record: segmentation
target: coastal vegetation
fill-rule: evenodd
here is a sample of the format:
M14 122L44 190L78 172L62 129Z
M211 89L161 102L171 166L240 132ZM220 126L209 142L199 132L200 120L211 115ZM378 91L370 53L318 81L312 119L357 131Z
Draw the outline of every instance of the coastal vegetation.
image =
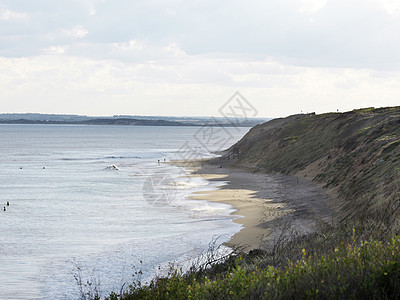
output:
M400 191L400 107L368 108L344 113L304 114L273 120L255 127L240 141L225 152L220 160L229 162L229 166L244 168L257 172L274 172L306 177L322 185L336 195L335 203L331 203L335 209L338 220L337 224L321 224L319 231L306 235L299 234L287 227L271 246L244 253L239 249L227 259L210 261L205 264L195 265L187 273L172 268L167 277L155 279L146 285L137 280L124 292L112 293L107 299L270 299L324 299L328 298L343 299L396 299L400 297L400 225L399 221Z
M167 278L159 278L144 286L137 284L132 285L123 299L270 299L308 299L312 298L365 299L394 299L398 297L400 288L400 236L395 236L387 241L382 241L372 238L368 240L357 240L355 233L349 241L340 243L325 254L312 252L303 247L298 253L300 258L276 265L269 253L260 251L231 259L201 274L194 272L183 274L177 270L172 270ZM107 299L120 299L118 295L113 294ZM318 235L317 240L323 237Z

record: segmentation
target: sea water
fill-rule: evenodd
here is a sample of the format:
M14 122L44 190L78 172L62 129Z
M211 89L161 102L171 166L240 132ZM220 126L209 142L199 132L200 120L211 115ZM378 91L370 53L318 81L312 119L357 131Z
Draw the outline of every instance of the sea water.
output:
M208 249L210 242L218 238L217 244L227 241L241 226L232 222L232 208L228 205L188 199L193 192L218 188L216 184L198 177L186 177L186 170L163 163L172 159L212 157L211 151L227 148L242 137L250 129L233 127L222 130L215 137L216 129L196 127L75 126L60 125L0 125L0 205L0 299L78 299L82 292L97 292L104 297L112 291L117 291L136 280L146 280L155 275L170 262L184 262L202 254Z

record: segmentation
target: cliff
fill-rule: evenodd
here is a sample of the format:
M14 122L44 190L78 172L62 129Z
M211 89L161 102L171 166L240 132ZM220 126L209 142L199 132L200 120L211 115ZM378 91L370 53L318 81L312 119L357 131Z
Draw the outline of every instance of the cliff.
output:
M236 144L226 151L223 158L232 160L233 165L251 167L257 171L268 172L277 172L307 177L337 192L338 196L338 207L344 218L371 218L393 222L397 213L400 201L400 106L384 108L369 108L340 113L296 115L285 118L276 119L254 127Z

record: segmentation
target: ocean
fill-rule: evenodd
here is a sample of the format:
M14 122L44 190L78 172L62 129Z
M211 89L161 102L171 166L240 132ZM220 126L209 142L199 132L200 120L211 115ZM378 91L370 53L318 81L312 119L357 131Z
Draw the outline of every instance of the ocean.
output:
M167 268L169 262L181 264L204 253L212 241L217 239L217 244L223 243L240 230L240 225L233 223L233 208L228 205L188 199L193 192L218 188L215 182L196 177L185 177L187 170L164 163L174 159L203 158L216 156L213 151L225 149L240 139L250 128L209 126L203 127L156 127L60 125L0 125L0 180L1 186L0 199L0 299L79 299L81 292L98 292L103 297L114 291L118 292L135 280L147 281Z

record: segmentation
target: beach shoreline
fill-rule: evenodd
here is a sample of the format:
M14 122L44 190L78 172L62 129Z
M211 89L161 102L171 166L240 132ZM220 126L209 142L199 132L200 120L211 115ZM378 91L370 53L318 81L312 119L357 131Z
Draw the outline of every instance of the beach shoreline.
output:
M330 190L324 189L308 179L287 175L252 172L247 168L236 168L225 162L222 166L217 160L201 161L176 161L172 164L185 168L191 173L187 176L201 177L207 180L221 183L217 190L196 192L191 195L191 199L223 203L231 205L235 210L232 215L237 216L233 221L242 225L242 229L231 237L225 245L233 249L239 249L247 252L254 249L268 249L281 236L290 231L300 234L312 233L322 226L329 226L335 223L333 204L334 197Z

